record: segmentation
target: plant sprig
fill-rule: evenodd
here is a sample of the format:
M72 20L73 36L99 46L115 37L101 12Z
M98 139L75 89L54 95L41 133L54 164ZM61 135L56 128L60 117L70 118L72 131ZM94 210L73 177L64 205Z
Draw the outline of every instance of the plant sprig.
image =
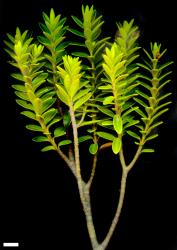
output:
M143 61L139 56L142 50L138 42L140 34L139 29L132 20L117 24L118 31L113 41L102 33L103 17L99 15L93 6L82 6L82 17L71 16L74 23L74 28L67 25L67 19L57 15L52 8L49 14L43 13L43 23L39 23L42 33L36 40L30 36L27 30L22 32L17 27L15 35L7 34L6 49L11 58L11 63L17 71L12 74L14 81L13 87L17 96L16 101L22 108L21 114L27 117L30 123L25 127L35 133L33 141L41 143L43 152L55 150L71 170L77 182L81 201L85 215L87 227L93 250L106 250L120 217L125 194L127 177L129 172L133 167L141 154L145 152L153 152L154 150L146 146L150 141L158 136L157 127L162 124L163 114L168 111L168 106L171 102L169 98L171 93L167 91L171 71L169 67L172 62L168 62L164 57L166 50L161 50L161 44L151 42L150 51L145 50ZM118 155L122 171L120 194L115 215L107 234L101 242L98 241L93 219L90 197L90 192L97 165L98 155L108 147L112 148L113 154ZM89 179L85 182L82 172L82 162L80 162L80 151L81 143L86 143L93 158ZM123 151L129 151L128 145L131 141L135 142L135 154L128 165ZM68 31L75 36L71 42L67 40ZM125 136L129 140L126 144Z

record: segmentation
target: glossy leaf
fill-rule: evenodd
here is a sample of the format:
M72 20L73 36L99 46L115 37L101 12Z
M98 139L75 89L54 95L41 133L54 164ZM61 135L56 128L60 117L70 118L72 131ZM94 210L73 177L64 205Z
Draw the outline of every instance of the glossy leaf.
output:
M97 153L98 149L98 144L96 143L92 143L89 147L89 152L93 155L95 155Z
M52 145L48 145L50 146L47 146L41 149L42 152L44 152L52 150L56 150Z
M92 136L88 135L84 135L86 136L82 136L78 138L79 142L79 143L92 139Z
M115 137L112 144L112 150L114 154L118 154L120 152L122 144L120 139Z
M68 106L70 105L70 100L68 95L64 89L64 88L59 85L56 85L57 89L58 89L57 94L60 100Z
M89 93L87 94L82 97L77 101L75 102L74 106L74 110L76 110L80 107L90 99L92 95L92 93Z
M98 136L107 140L113 141L115 137L115 136L109 133L105 132L96 132Z
M138 140L140 140L140 136L134 132L130 130L126 131L128 135L129 135L134 138Z
M115 130L117 133L118 134L122 134L123 128L123 123L122 119L119 115L115 115L113 118L113 126Z
M83 24L81 20L75 16L71 16L72 18L75 22L80 28L83 28Z
M19 99L17 99L16 102L21 106L26 109L31 110L33 110L33 108L32 104L26 101Z
M54 132L54 137L59 137L65 135L66 133L63 127L59 127L55 129Z
M114 115L114 113L109 109L99 106L96 107L100 110L100 111L108 116L113 117Z
M56 98L48 97L50 98L45 99L42 104L42 112L41 110L42 113L49 109L55 102L56 100Z
M32 124L28 125L26 125L26 128L33 131L42 132L42 128L40 126Z
M45 136L36 136L38 137L34 137L32 140L36 142L48 142L48 138Z
M34 112L28 111L22 111L21 114L31 119L36 120L36 116Z
M109 96L105 98L103 102L103 105L113 104L114 97L113 96Z
M153 149L144 148L142 151L142 153L154 153L156 151Z
M70 140L64 140L60 142L59 142L58 146L63 146L71 144L73 142Z

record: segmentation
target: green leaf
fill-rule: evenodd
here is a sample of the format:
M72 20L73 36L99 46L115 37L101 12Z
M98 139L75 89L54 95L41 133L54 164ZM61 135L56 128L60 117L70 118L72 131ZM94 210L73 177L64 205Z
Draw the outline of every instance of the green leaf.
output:
M34 137L32 140L35 142L48 142L48 138L45 136L36 136L38 137Z
M133 98L135 101L145 108L147 107L147 104L143 101L141 99L134 97L136 98Z
M115 137L112 144L112 150L114 154L118 154L120 152L121 146L122 144L120 139Z
M63 127L59 127L55 129L54 132L54 136L55 138L58 137L65 135L66 133Z
M149 96L147 95L143 92L139 90L136 90L136 93L141 96L147 100L149 99Z
M135 132L129 130L125 132L127 132L127 134L128 134L132 137L136 139L140 140L140 136L135 133Z
M46 96L52 94L50 95L54 95L55 94L55 90L54 92L53 87L50 87L46 86L42 88L41 88L35 92L36 96L40 98L41 96L41 98L46 97Z
M93 155L95 155L97 153L98 149L98 144L96 143L92 143L89 147L89 152Z
M46 45L50 45L50 41L45 37L41 36L37 36L38 41L42 44L48 46ZM39 25L42 26L42 24ZM44 31L47 32L47 31L48 30Z
M45 124L47 124L54 118L57 113L57 110L54 108L52 108L50 109L43 114L43 119L44 117Z
M70 44L68 45L75 46L85 47L85 43L75 42L72 41L68 43Z
M84 135L86 136L82 136L77 139L79 139L79 143L92 139L92 136L90 135Z
M58 146L62 146L71 144L73 142L70 140L64 140L60 142L59 142Z
M105 90L110 90L111 89L112 91L112 85L110 84L106 84L108 85L98 87L98 89Z
M63 124L66 129L68 128L71 122L71 118L69 112L66 111L63 116Z
M89 93L87 92L90 92L90 88L86 88L88 89L81 90L74 96L73 100L74 102L78 99L79 99Z
M168 108L165 109L160 111L155 115L152 117L151 122L151 123L155 120L160 116L169 110Z
M36 116L34 112L28 111L22 111L21 114L31 119L32 119L36 120Z
M69 31L74 34L80 37L84 38L84 34L83 33L76 30L72 28L68 28Z
M42 128L40 126L32 124L28 124L30 125L26 125L26 128L33 131L42 132Z
M118 115L114 115L113 120L113 126L115 130L117 133L117 134L121 134L123 130L123 125L122 118Z
M99 106L96 107L103 113L111 117L115 116L114 115L114 113L109 109Z
M92 124L100 122L102 120L93 120L91 121L87 121L83 122L78 126L81 127L89 125L93 125Z
M113 104L114 97L113 96L109 96L105 98L103 102L103 105Z
M146 142L147 141L157 138L155 137L158 137L158 134L153 134L155 135L152 135L146 138Z
M101 121L103 122L99 123L99 125L104 126L112 126L113 124L112 120L104 120L106 121Z
M50 146L47 146L41 149L42 152L44 152L52 150L56 150L52 145L48 145Z
M135 110L141 117L146 119L147 117L144 113L140 108L139 108Z
M88 58L89 56L90 55L84 52L72 52L72 55L78 57L84 58Z
M41 84L45 82L47 77L48 77L48 73L41 73L41 74L33 79L32 83L35 89L41 85Z
M56 86L58 89L57 94L60 100L66 104L68 107L70 104L70 99L68 95L64 89L64 88L59 85L56 85Z
M27 94L25 92L15 91L15 94L21 99L27 101L29 100L29 98Z
M15 73L11 74L12 77L20 81L24 82L24 78L22 74L18 73Z
M26 109L33 110L33 108L32 104L26 101L20 99L16 99L16 102L21 106Z
M82 97L77 101L75 102L74 106L74 110L78 109L78 108L88 101L91 97L92 95L92 93L89 93L87 94Z
M138 107L129 107L129 109L124 112L122 116L123 121L125 117L131 113L137 110L138 109L140 108Z
M55 117L48 125L47 127L48 129L53 125L57 123L63 119L62 117Z
M75 22L80 28L83 28L83 24L82 21L75 16L71 16L72 18Z
M140 122L137 120L130 120L132 121L128 121L128 123L124 125L124 129L138 124Z
M16 90L23 92L27 93L26 92L26 89L24 85L19 85L15 84L17 85L12 85L12 87Z
M48 97L50 98L45 99L42 104L42 111L41 112L43 113L48 109L55 103L56 99L57 98Z
M96 133L98 136L107 140L113 141L115 137L115 136L109 133L105 132L96 132Z
M144 148L141 152L144 153L152 153L156 151L153 149Z
M164 123L161 121L158 122L150 126L147 132L148 134L150 132L155 128Z

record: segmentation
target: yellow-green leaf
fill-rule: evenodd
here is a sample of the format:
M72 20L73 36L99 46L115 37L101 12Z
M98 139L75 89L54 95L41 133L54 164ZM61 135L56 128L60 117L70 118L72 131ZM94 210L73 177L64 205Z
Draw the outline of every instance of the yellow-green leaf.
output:
M114 138L112 145L112 150L114 154L118 154L120 151L122 144L122 143L120 139L121 138Z
M112 104L112 103L114 99L114 97L113 96L109 96L105 98L103 102L103 106L104 105Z
M70 99L68 95L64 89L59 85L56 85L57 89L58 89L57 94L60 100L63 102L68 106L70 105Z
M92 93L89 93L87 94L79 99L79 100L76 101L74 105L74 110L78 109L80 107L90 99L92 95Z
M123 130L123 124L122 119L119 115L115 115L113 119L113 124L114 128L117 133L117 134L121 134Z

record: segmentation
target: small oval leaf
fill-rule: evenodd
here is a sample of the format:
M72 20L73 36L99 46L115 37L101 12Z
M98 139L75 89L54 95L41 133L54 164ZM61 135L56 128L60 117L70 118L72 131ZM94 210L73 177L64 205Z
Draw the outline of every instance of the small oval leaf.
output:
M89 152L94 155L97 153L98 149L98 144L96 143L92 143L94 144L91 144L89 148Z
M112 150L114 154L118 154L121 148L122 143L121 142L120 138L114 138L112 145Z

